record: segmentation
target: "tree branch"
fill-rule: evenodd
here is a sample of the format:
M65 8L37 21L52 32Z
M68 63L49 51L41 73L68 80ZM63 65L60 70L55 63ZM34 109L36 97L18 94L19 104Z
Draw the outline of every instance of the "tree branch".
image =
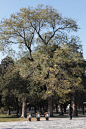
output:
M31 22L31 25L34 29L40 38L44 43L46 45L47 44L40 34L40 32L39 34L40 28L38 32L36 28L36 27L33 26Z
M56 32L60 30L64 30L66 28L71 28L69 27L65 26L67 27L62 27L64 28L60 27L53 32L53 34L52 34L47 42L47 45L48 43L54 36Z
M31 74L34 73L35 67L34 70L29 74L25 76L25 79L28 79Z

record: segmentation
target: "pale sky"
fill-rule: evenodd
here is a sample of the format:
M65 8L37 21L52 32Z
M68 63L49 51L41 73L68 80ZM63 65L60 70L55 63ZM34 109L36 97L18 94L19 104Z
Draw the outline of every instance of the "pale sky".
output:
M83 46L83 56L85 60L86 58L86 49L85 51L86 47L86 0L0 0L0 20L2 20L2 18L9 18L11 14L18 12L19 12L19 11L22 7L26 7L27 8L28 6L35 7L39 4L49 5L53 6L53 8L57 9L58 12L63 14L61 15L64 17L66 17L71 18L75 20L77 20L78 25L81 29L80 28L76 34L76 35L80 37L80 41L82 41L81 43ZM0 61L4 58L1 53L0 51Z

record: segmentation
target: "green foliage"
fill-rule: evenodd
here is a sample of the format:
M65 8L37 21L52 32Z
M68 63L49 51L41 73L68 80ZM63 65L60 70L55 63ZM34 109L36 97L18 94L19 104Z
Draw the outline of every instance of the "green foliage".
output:
M4 107L1 107L0 112L0 113L4 113Z
M7 108L11 107L10 108L14 106L15 104L16 106L16 98L18 98L18 99L21 103L23 99L27 98L28 94L27 92L28 92L27 88L28 80L24 79L25 78L21 76L17 67L18 66L13 63L9 63L7 66L5 69L5 70L4 74L1 74L0 81L0 90L2 98L1 100L5 107ZM8 62L5 61L9 61L5 59L7 58L3 59L3 62L5 62L0 65L5 66L3 65L8 63Z
M28 98L31 100L31 98L38 103L43 100L45 100L50 97L55 95L60 103L64 103L70 99L69 93L70 94L71 93L72 97L76 92L77 91L84 91L84 87L82 81L82 74L83 76L85 70L83 66L84 62L82 54L82 46L78 37L72 36L69 39L68 34L68 33L72 31L77 31L78 27L77 22L72 19L66 18L64 17L59 13L54 8L50 6L39 5L35 8L31 8L29 7L20 9L20 12L11 15L9 19L5 19L1 21L0 26L0 46L1 50L5 52L10 51L9 46L13 44L19 44L19 48L22 50L19 53L20 60L17 61L16 68L10 64L8 68L6 63L2 66L6 66L6 70L3 77L0 77L2 86L1 88L3 92L2 93L5 99L6 99L7 95L11 98L15 96L16 97L25 99ZM34 51L32 51L32 46L34 43L38 43L34 49ZM3 68L1 72L1 65L0 68L0 73L4 71L5 67Z
M68 18L63 18L62 15L57 12L54 8L50 6L39 5L34 9L29 7L27 8L23 8L19 10L21 11L16 14L12 14L9 19L5 19L1 21L0 26L0 44L1 50L4 50L4 52L8 51L12 51L8 48L12 48L9 46L12 44L19 44L19 46L24 52L25 48L24 50L25 47L28 51L29 49L29 56L28 56L30 60L32 60L32 56L31 54L32 52L31 47L32 45L35 41L35 39L40 38L41 42L46 45L48 45L51 40L56 36L59 34L60 35L65 32L66 31L77 31L78 27L76 21L73 20ZM64 32L63 31L64 29Z
M77 45L77 49L74 50L74 48L70 46L77 40L73 39L71 40L71 44L69 40L69 47L67 44L63 45L61 44L57 45L55 44L55 40L47 46L45 45L38 45L36 51L33 55L34 59L36 59L33 64L33 65L36 64L36 68L33 76L36 83L40 83L41 87L42 86L46 85L46 89L47 89L44 95L46 99L47 98L50 96L55 96L56 93L58 95L56 95L59 99L60 103L66 103L64 102L70 100L70 95L69 97L67 96L71 91L72 93L72 97L76 90L83 91L84 91L84 87L82 84L82 76L84 73L84 69L83 64L84 62L81 51L81 46ZM67 42L68 44L68 41Z

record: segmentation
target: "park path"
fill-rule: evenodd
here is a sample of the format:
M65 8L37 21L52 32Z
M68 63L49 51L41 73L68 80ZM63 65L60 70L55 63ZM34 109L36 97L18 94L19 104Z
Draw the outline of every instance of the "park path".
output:
M49 121L45 121L45 119L43 118L40 119L40 121L30 121L32 122L27 121L13 122L0 122L0 129L86 129L86 117L75 117L71 120L68 119L70 118L49 118Z

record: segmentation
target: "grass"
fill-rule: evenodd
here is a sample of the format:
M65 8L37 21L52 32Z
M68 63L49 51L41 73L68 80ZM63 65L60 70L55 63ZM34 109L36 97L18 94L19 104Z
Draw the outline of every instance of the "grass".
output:
M28 121L28 118L21 118L20 116L18 117L14 115L9 115L0 113L0 122L8 122L21 121ZM31 121L36 121L36 118L32 118Z

